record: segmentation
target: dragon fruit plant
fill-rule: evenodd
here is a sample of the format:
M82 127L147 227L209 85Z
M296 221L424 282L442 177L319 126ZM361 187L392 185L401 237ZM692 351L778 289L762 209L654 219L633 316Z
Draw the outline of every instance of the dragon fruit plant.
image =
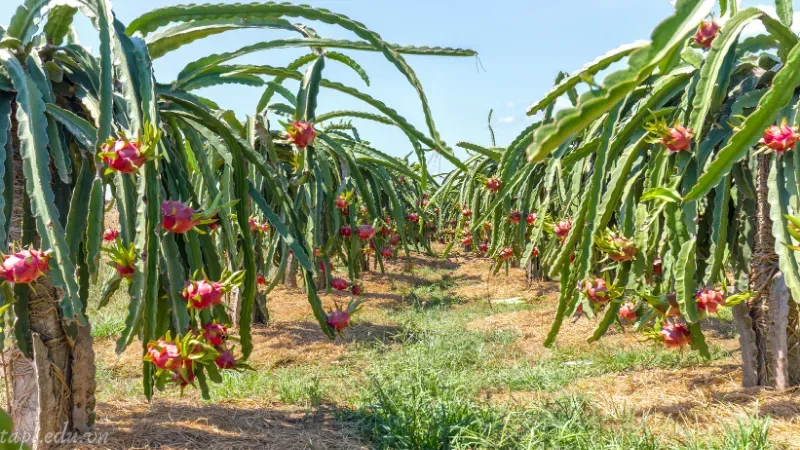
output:
M782 390L800 384L800 358L789 350L800 345L797 317L800 312L800 210L796 181L798 122L795 112L800 47L793 37L791 1L778 0L776 12L739 6L739 2L707 0L677 0L670 16L660 23L648 41L621 46L570 75L559 74L552 89L528 109L534 121L505 147L462 145L474 155L469 168L443 177L454 181L441 189L456 193L452 201L470 201L476 221L492 220L508 208L537 212L543 217L571 217L570 227L555 226L552 234L533 230L510 233L504 229L495 231L490 242L499 249L514 244L525 251L537 247L547 276L561 281L559 306L544 345L553 346L565 319L590 308L599 316L589 341L599 340L620 316L630 316L629 302L637 305L635 328L645 333L652 329L654 342L672 348L690 348L710 358L702 324L715 310L730 308L741 337L743 386L771 386ZM598 272L621 296L600 306L597 301L603 287L594 280ZM482 180L494 175L503 183L496 195L487 193ZM777 347L763 352L763 342L776 343ZM568 105L554 114L556 101ZM755 29L755 35L742 35L743 30ZM589 280L589 288L573 288Z
M309 6L268 3L170 6L153 10L126 24L116 19L109 0L55 2L26 0L21 8L11 8L11 25L0 28L3 44L0 49L0 127L14 134L0 133L0 168L5 168L0 196L7 208L0 208L0 243L5 252L24 241L49 256L49 268L27 287L18 276L13 306L18 319L14 337L15 365L14 372L28 374L28 390L13 393L9 401L18 433L33 436L68 430L89 431L93 424L95 379L90 328L85 312L90 284L98 278L106 254L114 266L102 283L100 304L104 306L117 291L127 292L128 312L116 349L120 353L138 339L144 356L149 344L170 335L184 338L210 320L237 324L240 342L235 358L237 367L252 353L251 324L256 318L257 275L272 269L286 279L299 274L322 331L334 338L316 289L326 283L334 255L346 255L354 280L362 269L359 239L341 240L336 233L344 224L330 193L352 190L365 205L369 222L391 215L407 255L415 244L421 249L431 243L421 224L434 221L428 207L421 209L413 201L432 184L423 155L417 164L373 150L352 130L330 126L344 116L316 113L320 89L338 89L376 106L385 119L413 139L413 148L432 149L459 167L466 167L441 140L422 86L401 52L396 52L374 32L345 16ZM282 67L261 66L260 74L243 73L238 65L224 65L224 54L192 61L172 80L157 80L152 63L197 40L213 38L208 33L185 33L214 20L222 32L240 27L243 18L256 28L317 19L369 39L322 43L303 24L291 28L313 42L313 57ZM380 101L322 75L326 61L335 58L327 45L375 51L389 60L419 95L426 128L420 129ZM242 285L235 291L236 307L230 311L220 304L198 310L182 300L187 274L202 273L195 280L221 280L225 273L243 272ZM198 88L236 83L261 88L257 109L244 124L242 112L224 111ZM272 97L289 80L301 81L289 131L269 120L284 103ZM66 375L55 402L74 407L48 411L26 400L39 397L45 374L57 371ZM99 54L79 44L72 19L82 15L96 28ZM61 330L50 340L48 370L29 371L37 338ZM175 383L190 384L192 379L213 379L212 364L182 364ZM164 381L154 364L143 364L142 387L148 399ZM424 54L459 57L476 55L470 50L425 47ZM106 212L119 217L118 237L103 241ZM250 216L264 217L271 225L269 234L249 229ZM190 304L207 303L201 293L207 287L193 285ZM13 199L14 192L27 192L30 208ZM44 326L27 318L53 316ZM319 258L310 254L313 247L326 248ZM404 214L417 214L415 223L405 223ZM209 396L207 384L198 383L203 395ZM221 365L230 366L232 357L224 356ZM338 58L356 68L351 59ZM241 54L257 51L247 46Z

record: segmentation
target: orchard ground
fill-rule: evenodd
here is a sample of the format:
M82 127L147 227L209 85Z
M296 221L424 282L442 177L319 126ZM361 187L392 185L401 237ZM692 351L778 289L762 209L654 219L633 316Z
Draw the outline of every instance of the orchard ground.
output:
M408 271L403 257L387 265L387 274L369 273L364 276L364 304L350 328L333 343L326 338L313 318L305 294L279 287L267 299L272 323L254 330L254 352L248 363L257 370L226 374L223 384L212 386L212 401L202 401L198 389L189 388L181 395L177 386L156 394L151 404L142 396L140 381L141 346L135 342L122 356L114 353L114 341L124 327L127 299L119 292L107 307L96 311L98 291L90 304L98 367L98 431L109 433L109 442L101 448L199 448L350 449L373 448L643 448L718 448L723 449L800 448L800 393L741 389L736 331L727 311L706 323L713 359L705 362L694 351L670 351L615 326L599 344L584 343L595 323L585 317L567 320L553 350L542 347L559 297L556 282L535 282L529 286L518 268L489 277L487 259L453 254L447 261L415 253ZM350 299L346 295L324 295L327 310Z

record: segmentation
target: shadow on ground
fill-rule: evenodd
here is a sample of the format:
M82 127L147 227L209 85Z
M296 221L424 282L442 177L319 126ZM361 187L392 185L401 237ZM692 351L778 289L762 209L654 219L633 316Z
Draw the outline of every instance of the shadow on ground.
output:
M363 449L368 448L356 433L359 428L358 423L341 419L350 416L349 412L332 406L324 406L311 410L270 405L257 407L246 402L234 402L200 405L179 401L157 400L150 404L138 402L121 405L116 402L98 404L98 416L102 418L97 425L97 433L108 433L108 441L102 445L86 445L79 448L94 449L119 449L142 448L175 449L269 449L282 450L305 449Z

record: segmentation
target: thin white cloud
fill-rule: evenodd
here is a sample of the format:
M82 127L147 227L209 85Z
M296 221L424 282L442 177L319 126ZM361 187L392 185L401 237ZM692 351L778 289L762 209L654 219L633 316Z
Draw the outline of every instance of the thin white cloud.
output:
M498 122L501 123L507 124L512 123L516 120L515 116L505 116L498 119Z
M513 108L515 106L515 102L510 100L506 102L505 106L508 108Z

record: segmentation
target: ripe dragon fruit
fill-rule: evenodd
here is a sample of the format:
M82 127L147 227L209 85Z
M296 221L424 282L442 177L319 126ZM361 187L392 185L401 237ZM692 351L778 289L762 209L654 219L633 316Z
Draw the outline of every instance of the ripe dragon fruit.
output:
M479 249L481 253L487 253L488 249L488 244L487 242L483 242L479 245Z
M352 229L349 225L345 225L340 228L340 229L339 233L341 237L346 238L350 238L352 235Z
M653 261L653 274L658 276L663 274L663 264L661 259L659 258L658 258Z
M353 284L351 287L351 291L352 295L356 296L360 296L363 292L363 288L359 285L357 284Z
M389 240L389 244L393 246L394 246L398 245L401 241L401 238L399 234L394 234Z
M719 24L714 21L702 21L694 37L695 42L700 46L704 48L710 48L713 41L716 37L720 28Z
M619 310L619 317L624 320L631 323L637 320L636 307L635 303L629 302L625 302L627 303L622 304Z
M356 231L358 237L363 240L368 240L373 238L375 234L375 230L371 225L363 224L356 228L358 229Z
M538 257L540 253L537 245L533 248L532 255L534 257Z
M222 346L227 339L228 334L227 329L224 325L216 322L211 322L213 323L208 323L203 326L203 335L210 345L217 346Z
M335 205L338 209L343 210L349 207L350 203L343 195L339 195L335 201Z
M664 323L659 333L665 346L669 348L681 348L690 342L690 332L687 326L682 323Z
M175 370L180 368L182 361L181 353L177 344L160 338L157 342L148 344L145 360L152 362L158 369Z
M483 225L483 229L488 232L489 231L491 231L493 227L491 222L487 221L485 221Z
M499 252L498 257L501 261L507 261L513 257L514 256L514 252L513 248L505 248Z
M494 178L489 178L486 183L486 188L492 193L497 193L500 189L502 185L502 181L497 178L492 177Z
M623 262L632 260L638 252L638 250L634 242L615 232L608 231L598 240L597 245L600 250L606 252L613 261Z
M313 125L303 120L299 121L296 121L287 127L287 133L289 138L299 150L305 149L308 145L312 144L315 139L316 135Z
M762 139L759 142L762 146L774 151L780 155L789 150L794 149L796 144L800 138L800 134L797 127L792 127L788 126L785 119L779 126L775 125L768 127L763 133Z
M605 280L601 278L594 278L594 280L586 280L583 282L582 289L584 295L591 301L597 304L604 304L609 301L608 290ZM580 284L578 288L581 288Z
M257 232L259 229L259 225L257 220L255 217L251 216L248 220L248 222L249 228L251 232Z
M179 233L185 233L192 229L198 224L198 220L194 218L196 212L190 207L179 201L170 201L163 201L161 207L163 217L162 222L162 227L168 231Z
M686 151L690 149L692 139L694 136L693 131L677 123L674 127L668 128L666 133L662 135L660 141L662 145L667 148L670 153L674 153L682 151Z
M725 299L723 293L709 288L702 288L695 295L697 307L700 311L704 311L708 313L717 313L718 307L725 304Z
M554 226L554 233L562 243L569 233L572 227L572 220L563 220L559 222Z
M327 324L337 332L341 332L349 326L350 322L350 314L346 311L336 310L329 313L326 320Z
M466 246L471 245L473 240L471 236L467 235L469 236L465 236L461 241L462 245Z
M208 229L209 231L213 231L219 228L220 224L220 218L219 214L215 214L212 218L210 223L207 224Z
M265 285L267 284L267 280L265 276L264 275L259 273L257 276L257 285Z
M343 291L347 289L349 285L349 283L345 280L341 278L332 278L331 283L331 287L339 291Z
M513 210L515 211L511 211L508 217L508 220L513 224L519 224L521 220L521 212L517 210Z
M438 207L435 207L433 211L434 211L434 214L439 214L440 210Z
M172 376L172 381L179 385L182 388L187 386L192 383L196 378L194 373L193 366L193 362L190 360L183 360L183 369L175 371Z
M104 241L111 242L116 241L116 240L119 235L119 230L110 228L105 228L103 237Z
M28 284L34 281L46 272L49 268L49 263L50 255L40 250L30 248L18 251L10 255L5 255L4 259L0 265L0 277L11 283Z
M149 159L139 151L139 143L128 141L124 139L120 139L103 145L100 154L104 163L107 164L110 170L130 174L135 172Z
M132 280L135 272L135 265L124 265L116 263L114 266L117 271L119 277L128 280Z
M469 209L466 209L466 208L462 210L462 216L466 218L467 218L471 217L472 213L473 212Z
M406 218L409 222L417 223L419 221L419 217L418 214L414 213L411 213L407 215Z
M537 214L532 212L528 214L526 219L528 224L529 225L533 225L537 219Z
M219 369L230 369L235 367L237 362L233 355L231 351L227 349L224 349L215 360L215 363Z
M392 256L393 255L393 251L392 249L388 247L384 247L381 251L381 255L385 258L388 258Z
M214 281L209 281L205 280L193 281L187 282L186 286L182 292L182 296L188 303L188 307L192 308L201 309L212 307L221 303L222 298L226 291L226 286L221 283Z

